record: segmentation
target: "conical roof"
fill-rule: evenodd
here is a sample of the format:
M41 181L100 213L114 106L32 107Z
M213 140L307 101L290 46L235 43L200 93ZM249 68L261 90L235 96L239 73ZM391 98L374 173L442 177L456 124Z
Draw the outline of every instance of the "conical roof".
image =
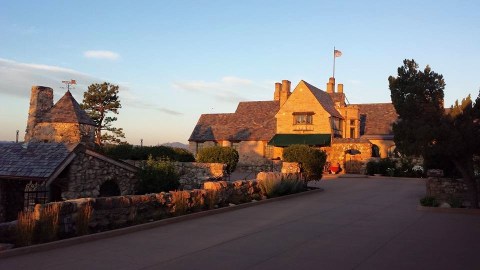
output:
M66 123L75 123L91 125L95 126L94 122L80 106L68 90L63 97L57 102L45 116L45 122Z

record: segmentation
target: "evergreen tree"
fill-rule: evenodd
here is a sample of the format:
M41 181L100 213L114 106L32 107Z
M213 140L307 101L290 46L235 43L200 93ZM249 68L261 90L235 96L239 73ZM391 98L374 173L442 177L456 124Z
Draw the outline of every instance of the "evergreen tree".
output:
M119 86L105 82L101 84L96 83L90 85L84 95L83 103L81 104L82 110L83 108L96 124L95 136L96 144L100 146L104 145L106 143L117 144L121 143L120 138L126 138L122 128L113 127L113 122L117 120L117 117L108 116L109 113L119 114L118 110L122 107L118 96Z
M402 153L408 155L420 155L427 159L439 159L446 158L451 161L462 175L469 187L472 207L478 208L478 188L474 173L474 157L480 153L480 143L478 139L480 135L480 95L473 104L470 97L465 98L459 105L458 100L446 115L443 102L445 84L443 76L434 72L427 66L423 72L418 70L418 64L413 60L404 60L404 65L398 68L398 77L389 76L389 86L393 104L399 116L398 121L393 125L396 147Z

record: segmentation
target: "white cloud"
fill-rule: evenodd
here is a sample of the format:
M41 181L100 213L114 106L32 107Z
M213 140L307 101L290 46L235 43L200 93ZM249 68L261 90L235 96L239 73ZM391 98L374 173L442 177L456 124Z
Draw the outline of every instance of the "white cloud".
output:
M59 90L59 88L63 86L62 81L66 80L75 79L77 82L76 88L81 89L82 93L86 89L88 85L94 82L99 82L100 80L88 74L71 69L62 67L31 63L23 63L11 60L0 58L0 94L12 95L22 97L29 97L31 86L38 85L52 87L59 94L63 94L64 90ZM71 92L80 96L77 90Z
M118 60L120 58L119 54L111 51L103 50L89 50L84 52L84 56L87 58L100 59L114 60Z
M208 95L218 100L234 103L238 103L240 101L250 100L247 97L249 93L254 93L260 91L264 91L266 87L262 84L257 84L248 79L240 78L232 76L226 76L217 81L213 82L199 81L186 81L174 82L172 85L174 88L201 94Z

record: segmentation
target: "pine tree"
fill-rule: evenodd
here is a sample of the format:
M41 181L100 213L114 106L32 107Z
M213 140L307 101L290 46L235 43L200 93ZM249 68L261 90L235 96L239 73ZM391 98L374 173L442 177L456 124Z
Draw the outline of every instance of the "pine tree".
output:
M105 143L116 144L122 143L121 138L126 138L122 128L113 127L113 122L117 121L117 117L108 116L109 113L118 114L118 110L122 107L118 96L119 86L105 82L101 84L96 83L90 85L84 95L83 103L81 104L82 110L83 108L96 124L95 136L96 144L100 146L104 145Z

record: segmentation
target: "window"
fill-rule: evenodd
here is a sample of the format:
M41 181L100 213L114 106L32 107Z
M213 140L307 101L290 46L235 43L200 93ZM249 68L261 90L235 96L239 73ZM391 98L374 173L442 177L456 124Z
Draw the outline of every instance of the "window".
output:
M303 125L301 124L307 125L311 125L313 123L313 119L312 115L304 114L298 114L293 117L295 117L294 120L293 124L298 125Z
M367 115L365 114L361 114L360 117L360 136L364 135L366 130L366 125Z
M268 145L265 145L265 150L264 154L265 153L264 157L271 159L273 158L274 150L274 146L270 145L266 144Z
M294 125L309 124L309 125L313 124L313 113L295 113L293 114L294 118Z
M334 138L342 138L343 136L342 131L343 123L342 119L337 118L333 117L330 118L332 131L333 132Z
M239 149L239 142L231 142L231 147L236 150L238 151Z
M197 154L200 150L201 151L202 148L203 150L204 144L205 143L197 142L196 149Z
M355 126L355 120L350 120L350 124L351 126Z

